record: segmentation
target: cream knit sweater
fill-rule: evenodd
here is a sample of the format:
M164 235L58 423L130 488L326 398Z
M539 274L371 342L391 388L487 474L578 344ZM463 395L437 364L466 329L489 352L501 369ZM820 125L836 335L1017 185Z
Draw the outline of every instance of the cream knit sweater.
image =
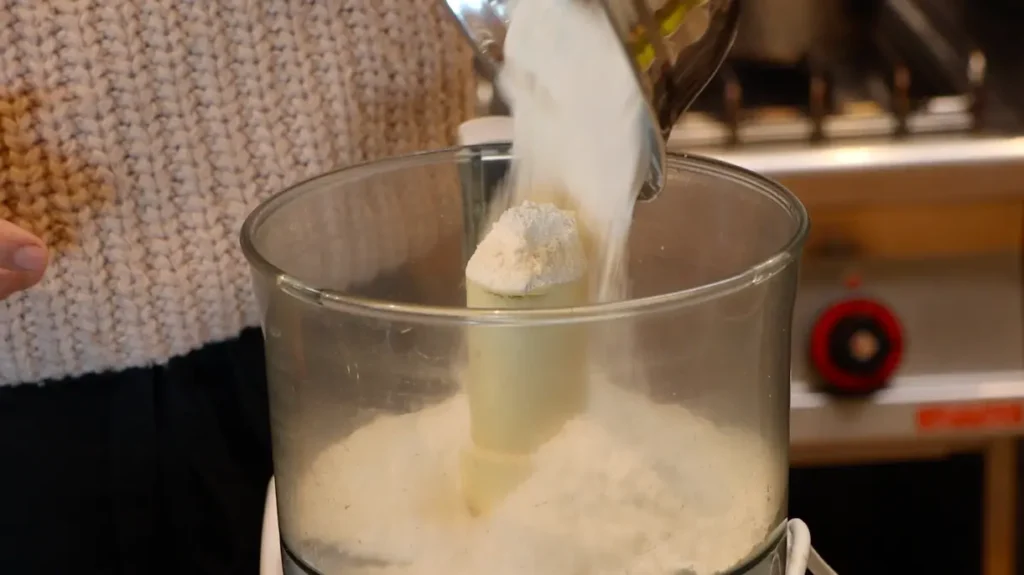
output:
M53 249L53 261L42 284L0 303L0 386L157 363L258 324L247 267L236 240L245 216L266 196L310 175L352 162L449 145L456 127L472 111L472 68L467 47L438 0L0 0L0 216L41 235ZM421 219L430 220L430 201L423 201Z

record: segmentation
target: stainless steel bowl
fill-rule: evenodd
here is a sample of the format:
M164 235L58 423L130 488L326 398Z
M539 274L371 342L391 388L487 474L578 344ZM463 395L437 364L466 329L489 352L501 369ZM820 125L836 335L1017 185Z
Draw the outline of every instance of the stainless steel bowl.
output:
M638 80L647 98L650 122L648 132L652 154L648 173L640 196L641 200L652 199L665 185L666 140L679 116L689 107L718 70L734 41L740 12L740 0L560 0L591 3L601 7L607 14L634 66ZM515 0L444 0L473 45L481 62L480 69L490 79L494 78L504 59L502 49Z

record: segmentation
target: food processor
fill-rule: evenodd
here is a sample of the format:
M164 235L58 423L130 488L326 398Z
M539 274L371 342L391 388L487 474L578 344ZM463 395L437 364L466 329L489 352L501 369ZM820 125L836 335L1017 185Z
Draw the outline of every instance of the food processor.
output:
M268 491L263 568L267 575L401 574L406 575L618 575L773 575L832 574L811 548L805 524L787 519L790 331L800 253L808 230L808 216L796 197L775 182L731 165L692 155L666 155L661 134L713 74L732 41L738 0L659 2L654 5L601 2L631 57L649 104L648 133L655 144L643 199L634 212L624 268L628 297L586 305L534 307L527 299L499 309L468 303L467 264L487 232L492 209L513 159L508 118L479 118L460 127L461 147L388 159L327 173L292 187L261 204L243 225L241 242L251 269L265 340L275 476ZM505 14L503 1L458 4L466 15ZM499 429L506 447L496 451L479 439ZM461 21L482 55L483 28ZM630 37L632 26L660 30ZM686 18L705 23L695 28L678 25ZM686 55L703 63L695 69L682 61ZM571 402L559 393L572 388Z
M463 147L385 160L332 172L296 185L259 205L243 226L242 245L251 267L265 335L275 476L268 494L263 567L266 574L405 573L589 573L774 574L832 573L811 550L806 525L787 519L790 330L800 252L808 229L807 214L797 199L777 183L731 165L696 156L667 156L666 187L655 202L637 204L629 244L629 300L568 309L488 310L466 308L464 267L480 238L487 204L500 187L510 161L507 118L480 118L462 126ZM567 439L504 504L511 510L480 517L468 512L461 498L454 455L468 442L468 411L464 408L467 338L480 329L532 337L568 327L588 333L594 432L581 440Z

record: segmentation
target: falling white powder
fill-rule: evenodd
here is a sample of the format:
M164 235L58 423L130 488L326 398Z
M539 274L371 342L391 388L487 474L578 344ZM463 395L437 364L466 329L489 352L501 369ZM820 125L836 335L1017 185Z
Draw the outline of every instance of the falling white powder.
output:
M504 45L504 62L497 84L513 112L513 136L514 160L508 194L493 206L492 218L525 200L550 201L577 213L590 264L592 299L604 301L625 297L624 261L633 208L650 152L645 140L646 104L630 62L599 2L520 0L514 6Z
M752 433L721 428L678 406L656 405L641 397L592 378L589 407L536 453L533 475L488 516L472 517L466 510L458 485L459 456L469 437L469 410L464 395L408 415L379 417L321 454L298 487L298 516L302 518L300 548L326 573L362 573L408 575L667 575L690 571L699 575L718 573L735 566L768 539L770 532L780 524L785 494L768 490L778 476L780 455ZM360 560L347 563L338 553Z
M505 295L521 295L576 281L585 275L587 263L574 216L570 212L558 209L551 204L538 204L527 201L504 212L474 252L466 268L467 278L493 293Z

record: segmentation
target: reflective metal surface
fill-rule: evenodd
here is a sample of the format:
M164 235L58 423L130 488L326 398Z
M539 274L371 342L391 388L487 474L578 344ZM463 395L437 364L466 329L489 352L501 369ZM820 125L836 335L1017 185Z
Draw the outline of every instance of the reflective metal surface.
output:
M446 4L473 46L478 56L478 71L491 81L495 78L503 60L503 45L509 21L509 4L515 2L507 0L445 0Z
M994 435L1021 434L1024 422L1012 418L992 425L923 424L920 418L930 410L953 411L969 406L993 410L993 415L976 417L999 417L999 410L1024 405L1024 334L1020 320L1022 316L1021 255L1011 252L988 255L971 254L921 259L845 258L810 257L802 266L798 301L794 311L791 416L791 445L798 447L847 443L921 441L941 438L972 439ZM898 318L907 347L894 378L886 387L866 398L842 398L825 392L806 356L815 319L829 306L862 294L884 303ZM855 273L865 287L858 292L845 288L844 279Z
M649 132L652 152L649 173L640 200L652 199L665 184L665 143L677 119L692 103L718 70L735 39L741 0L563 0L592 3L603 7L633 62L637 75L650 106L651 120ZM514 0L444 0L478 53L481 72L493 79L504 58L502 48Z
M1024 137L976 137L952 135L902 140L882 140L830 143L812 147L800 145L741 147L730 149L698 149L690 151L712 156L779 180L809 205L852 205L868 203L957 201L1020 197L1024 194ZM669 142L669 151L678 152L684 150L673 137Z

